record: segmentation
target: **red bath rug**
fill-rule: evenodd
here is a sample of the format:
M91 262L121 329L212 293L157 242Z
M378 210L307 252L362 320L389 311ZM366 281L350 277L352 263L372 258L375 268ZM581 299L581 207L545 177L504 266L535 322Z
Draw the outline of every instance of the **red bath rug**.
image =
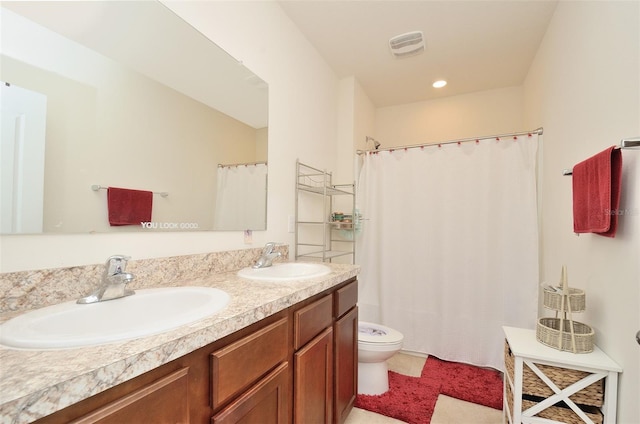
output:
M356 407L374 412L413 424L429 424L434 410L438 395L442 394L462 400L497 409L502 409L503 384L502 374L497 371L454 362L444 361L429 355L422 372L421 377L409 377L389 370L389 382L390 390L384 394L375 396L367 395L358 395L355 403Z

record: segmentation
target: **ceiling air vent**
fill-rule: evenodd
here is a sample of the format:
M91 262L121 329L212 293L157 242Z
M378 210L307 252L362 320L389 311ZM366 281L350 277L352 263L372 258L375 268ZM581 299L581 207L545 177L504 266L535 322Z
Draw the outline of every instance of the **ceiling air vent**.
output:
M389 44L392 54L397 58L406 57L418 54L424 52L425 45L422 31L414 31L408 33L402 34L394 37L389 40Z

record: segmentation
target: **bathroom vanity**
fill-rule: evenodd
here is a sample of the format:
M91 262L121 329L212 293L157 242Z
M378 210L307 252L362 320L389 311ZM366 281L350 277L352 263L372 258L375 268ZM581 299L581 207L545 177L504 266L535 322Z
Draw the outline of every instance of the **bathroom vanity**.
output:
M342 423L351 410L357 391L357 266L330 264L332 274L303 281L273 282L244 280L229 272L191 281L187 285L218 287L232 296L227 308L208 318L159 335L125 342L85 348L49 351L23 351L0 348L3 376L0 421L22 423L100 422L105 423L139 422L224 423L254 422L258 416L261 423L313 422Z

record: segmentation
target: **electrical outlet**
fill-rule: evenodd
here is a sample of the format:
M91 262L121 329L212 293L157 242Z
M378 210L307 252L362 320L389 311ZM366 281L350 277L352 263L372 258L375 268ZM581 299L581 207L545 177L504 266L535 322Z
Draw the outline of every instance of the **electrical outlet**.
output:
M294 233L295 231L295 216L291 215L289 215L288 218L288 232L290 233Z

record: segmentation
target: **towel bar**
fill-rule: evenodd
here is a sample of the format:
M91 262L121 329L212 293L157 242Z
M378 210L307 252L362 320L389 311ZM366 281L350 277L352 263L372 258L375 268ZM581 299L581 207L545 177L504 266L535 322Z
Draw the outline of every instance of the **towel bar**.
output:
M91 188L93 191L106 190L108 189L108 187L104 187L100 185L92 185ZM167 192L152 192L153 194L157 194L161 196L162 197L168 197L169 193Z
M621 143L620 148L635 148L640 147L640 137L636 137L632 138L626 139L621 140Z
M634 137L632 138L622 139L620 143L620 146L616 147L619 149L636 148L640 147L640 137ZM573 172L572 171L571 169L565 169L561 172L563 176L571 176Z

